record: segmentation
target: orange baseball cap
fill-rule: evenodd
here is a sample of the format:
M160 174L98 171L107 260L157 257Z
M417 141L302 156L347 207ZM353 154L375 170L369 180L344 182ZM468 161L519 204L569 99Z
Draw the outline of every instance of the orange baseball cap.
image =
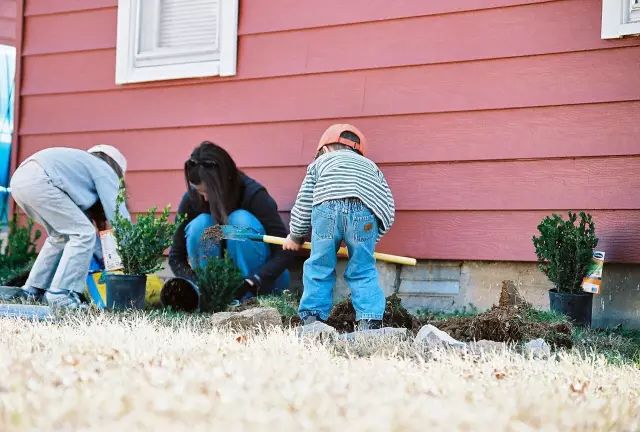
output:
M325 131L321 137L317 148L317 152L326 145L337 143L345 145L350 147L364 155L366 146L366 139L361 131L354 126L349 124L334 124ZM350 132L358 136L360 142L358 143L346 138L339 136L344 132Z

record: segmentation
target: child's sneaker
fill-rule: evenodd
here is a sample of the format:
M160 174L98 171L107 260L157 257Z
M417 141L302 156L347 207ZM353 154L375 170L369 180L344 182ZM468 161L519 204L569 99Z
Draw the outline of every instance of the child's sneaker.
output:
M302 324L305 325L310 325L316 322L322 322L317 315L312 315L314 314L306 316L302 321Z
M79 293L74 291L62 290L48 290L45 294L45 299L48 305L55 307L73 309L83 309L88 308L88 304L84 302Z
M369 330L381 329L382 327L382 320L366 319L362 319L357 322L357 329L358 331Z

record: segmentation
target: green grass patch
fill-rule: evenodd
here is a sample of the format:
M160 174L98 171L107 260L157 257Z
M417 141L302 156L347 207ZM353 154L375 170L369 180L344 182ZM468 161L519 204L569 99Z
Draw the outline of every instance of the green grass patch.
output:
M554 324L553 323L567 322L567 318L562 314L552 311L548 311L532 308L527 311L527 318L531 320L537 322Z
M443 321L451 318L462 317L471 317L479 314L480 312L477 307L472 304L467 305L469 306L465 306L460 309L456 309L452 311L434 311L427 309L420 309L416 312L416 316L422 321Z
M277 309L282 317L289 319L297 315L297 305L292 294L285 290L281 295L273 295L261 296L257 298L258 305L262 307L271 307Z
M640 368L640 330L635 330L619 328L609 329L593 329L575 328L573 336L575 347L581 351L588 352L594 352L602 355L611 363L617 364L626 363L632 363Z

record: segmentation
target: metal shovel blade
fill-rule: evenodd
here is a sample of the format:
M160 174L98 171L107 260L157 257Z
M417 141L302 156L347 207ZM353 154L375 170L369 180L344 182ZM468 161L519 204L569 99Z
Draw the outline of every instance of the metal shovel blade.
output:
M263 236L250 228L240 227L232 225L216 225L206 229L203 235L203 240L209 240L218 243L222 240L234 240L238 241L253 240L261 241Z

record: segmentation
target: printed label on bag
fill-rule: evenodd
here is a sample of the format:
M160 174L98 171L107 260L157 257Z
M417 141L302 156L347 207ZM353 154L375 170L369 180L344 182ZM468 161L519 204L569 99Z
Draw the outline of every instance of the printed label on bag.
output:
M602 277L603 266L604 262L605 252L598 251L594 251L592 261L588 267L586 275L583 279L582 286L583 291L595 294L599 294L600 292Z
M101 245L105 267L106 270L109 271L119 270L123 268L121 258L117 252L116 240L114 234L112 230L106 230L100 232Z

